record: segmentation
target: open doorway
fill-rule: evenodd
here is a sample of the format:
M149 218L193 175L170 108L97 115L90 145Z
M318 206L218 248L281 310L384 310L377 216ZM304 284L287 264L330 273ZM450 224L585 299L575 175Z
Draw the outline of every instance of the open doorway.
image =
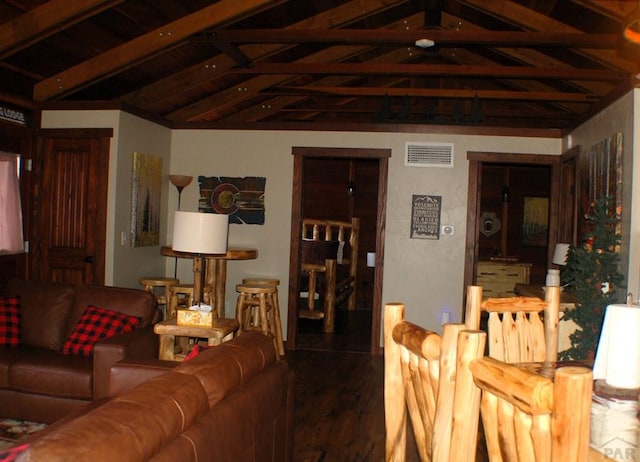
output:
M477 283L478 263L512 265L528 282L543 284L548 264L551 260L558 233L559 156L515 154L485 153L469 152L468 156L469 162L469 174L467 240L465 260L465 287ZM532 223L526 214L546 208L544 219ZM498 293L503 289L496 287ZM493 296L510 296L497 294Z
M355 351L369 351L374 354L380 354L381 295L382 291L381 277L384 247L384 227L387 167L390 150L335 148L297 148L293 149L294 161L294 185L293 190L287 348L296 349L309 342L315 342L315 348ZM322 333L321 323L298 319L298 314L301 304L301 227L303 218L331 219L345 221L357 216L361 220L358 259L358 276L356 282L356 312L346 312L344 307L336 306L336 332L332 334ZM374 266L367 266L367 254L375 254Z

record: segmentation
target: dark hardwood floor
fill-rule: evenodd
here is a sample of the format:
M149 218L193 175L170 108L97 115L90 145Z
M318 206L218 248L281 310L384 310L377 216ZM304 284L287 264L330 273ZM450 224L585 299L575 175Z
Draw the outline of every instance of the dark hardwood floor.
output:
M322 334L319 323L301 324L298 336L298 350L287 352L285 357L296 376L295 438L294 462L384 462L385 438L384 415L384 356L373 356L369 353L370 311L364 310L349 311L337 310L336 334ZM410 424L407 428L407 462L420 462ZM480 444L476 462L486 462L486 451Z
M384 360L382 356L372 356L370 352L371 310L348 311L338 308L336 315L336 333L323 335L319 322L300 320L297 351L287 351L286 359L296 375L295 445L294 462L354 462L369 461L376 462L384 460ZM410 444L407 462L419 461L414 444Z
M371 310L361 309L350 311L343 307L338 307L335 316L335 332L331 334L322 333L322 320L299 319L297 342L297 349L302 350L341 351L369 353L370 349L370 343L372 316Z

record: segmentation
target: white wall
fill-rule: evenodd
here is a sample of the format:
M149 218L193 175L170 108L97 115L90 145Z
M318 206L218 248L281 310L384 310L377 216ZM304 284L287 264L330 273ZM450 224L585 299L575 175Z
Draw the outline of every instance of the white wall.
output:
M115 237L114 252L115 270L113 276L113 285L120 286L138 287L138 279L142 276L161 276L165 274L165 258L158 258L159 246L131 247L131 212L133 164L133 153L137 152L156 156L162 158L163 174L161 201L163 207L160 219L160 245L166 243L166 226L169 214L167 212L167 197L176 190L168 181L171 147L171 130L127 113L121 113L119 135L117 141L119 160L117 168L116 197L116 214L114 222ZM126 243L121 240L123 234L126 238ZM173 267L171 272L166 274L173 277Z
M185 130L175 130L173 134L171 173L198 176L266 176L265 213L265 225L230 225L230 244L259 248L259 258L253 261L230 262L228 268L226 312L233 312L235 297L234 285L247 275L265 275L280 278L282 320L286 320L287 304L293 163L292 146L332 147L387 148L393 150L389 166L383 302L400 301L407 304L407 318L433 329L440 329L439 312L444 309L450 310L454 320L460 320L462 311L464 255L466 223L468 172L467 151L487 151L509 153L560 154L562 140L554 139L475 136L379 133ZM440 241L409 238L412 194L442 195L442 223L455 226L455 236L441 236ZM423 142L453 142L455 151L454 169L405 167L403 155L406 141ZM196 211L199 195L195 184L185 189L182 196L182 209ZM189 262L181 262L179 273L180 280L189 278L191 268ZM171 196L169 210L175 209L177 198Z
M259 258L252 261L230 262L228 268L226 311L232 314L235 300L234 285L244 276L276 276L280 281L282 319L286 324L293 164L292 147L297 146L376 148L389 148L392 152L389 167L385 253L382 302L399 301L407 303L407 319L435 330L440 328L439 313L445 309L450 311L454 321L460 320L462 311L464 254L467 201L468 168L467 151L558 155L567 145L558 139L455 135L387 133L191 130L169 130L133 116L115 111L44 111L43 128L114 127L110 166L109 188L107 248L107 284L137 287L138 275L162 272L173 275L173 259L160 256L160 247L134 248L120 246L120 233L129 229L131 182L131 154L136 151L162 156L166 173L194 175L194 182L183 191L182 210L196 210L199 194L197 176L266 176L265 225L230 225L230 241L232 245L257 247ZM630 201L638 192L631 178L640 165L633 166L633 132L639 128L632 109L640 103L637 90L613 105L572 133L572 143L588 147L619 131L624 133L625 164L624 168L626 220L631 231L627 239L629 270L629 288L637 298L640 276L640 201ZM442 195L442 223L455 226L455 234L435 240L409 239L411 198L413 194ZM405 167L403 156L406 141L419 142L453 142L455 147L454 169ZM163 198L168 199L160 245L171 244L172 212L177 208L177 193L167 180ZM185 283L192 279L191 261L179 261L178 275Z
M635 116L634 109L640 102L640 93L637 89L621 98L571 133L570 138L571 146L580 146L580 153L588 153L591 147L618 132L622 132L623 154L623 190L621 256L620 268L627 285L627 292L633 293L634 299L638 301L640 278L640 185L634 183L633 178L640 178L640 162L633 162L637 155L637 149L634 142L634 133L639 133L639 122ZM569 137L565 142L565 147L569 147Z

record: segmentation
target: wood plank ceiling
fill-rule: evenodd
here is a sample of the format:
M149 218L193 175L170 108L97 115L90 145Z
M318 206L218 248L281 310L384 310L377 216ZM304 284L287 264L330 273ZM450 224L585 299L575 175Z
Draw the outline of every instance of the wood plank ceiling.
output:
M572 129L638 84L640 49L622 39L622 24L639 8L637 0L218 0L83 0L0 0L0 102L18 107L121 107L173 127L353 129L404 125L489 127L507 129L551 129L560 132ZM415 45L417 40L430 39L436 45L424 48Z

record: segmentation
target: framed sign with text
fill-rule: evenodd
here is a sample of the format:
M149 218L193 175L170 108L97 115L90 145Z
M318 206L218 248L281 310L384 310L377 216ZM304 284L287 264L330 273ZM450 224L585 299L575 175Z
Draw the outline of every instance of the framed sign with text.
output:
M427 195L412 195L412 202L411 230L410 237L412 238L431 239L438 240L440 232L441 196Z

